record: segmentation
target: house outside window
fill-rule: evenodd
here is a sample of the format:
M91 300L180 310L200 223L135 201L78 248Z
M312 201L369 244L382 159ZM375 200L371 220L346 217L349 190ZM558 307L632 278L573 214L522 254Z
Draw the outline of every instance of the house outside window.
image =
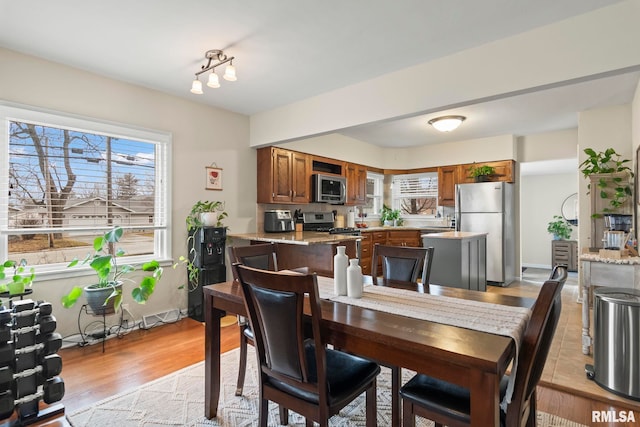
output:
M395 175L392 181L392 208L400 210L401 216L406 217L424 218L425 217L435 217L437 212L438 190L438 181L437 172L426 173Z
M24 259L41 271L61 269L75 257L82 259L93 251L92 244L94 238L115 226L124 227L125 233L122 246L127 258L119 262L142 262L148 259L169 259L168 230L168 155L171 138L168 133L141 129L122 125L5 105L0 105L2 160L0 167L0 255L2 259Z

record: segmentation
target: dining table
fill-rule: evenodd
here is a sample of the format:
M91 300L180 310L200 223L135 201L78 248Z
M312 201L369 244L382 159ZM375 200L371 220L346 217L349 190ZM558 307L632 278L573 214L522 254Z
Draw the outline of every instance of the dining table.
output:
M467 388L470 392L471 426L500 426L500 381L507 371L516 352L516 345L512 337L412 317L376 308L359 306L324 297L321 290L322 325L321 332L326 343L347 352L370 358L386 366L403 368L428 375ZM221 387L220 356L220 319L228 314L246 315L241 286L236 280L203 286L205 305L205 418L216 418ZM421 293L503 306L531 308L535 299L432 285L380 282L382 286L416 291ZM401 419L399 385L394 383L392 387L392 426L399 426ZM332 286L332 278L318 276L318 283L325 288ZM365 276L365 285L372 283L371 277Z

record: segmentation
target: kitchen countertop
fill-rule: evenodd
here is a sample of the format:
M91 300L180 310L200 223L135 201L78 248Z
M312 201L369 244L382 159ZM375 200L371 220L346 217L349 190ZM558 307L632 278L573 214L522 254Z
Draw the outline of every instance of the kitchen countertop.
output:
M421 236L423 237L443 239L462 239L478 237L486 236L488 233L467 232L453 231L448 231L448 232L425 234Z
M264 232L240 234L228 233L227 237L245 240L250 240L267 242L306 245L334 243L344 241L361 239L361 237L341 234L330 234L327 232L320 232L305 231L301 232L266 233Z
M438 226L369 226L365 228L360 228L361 232L372 231L382 231L405 230L413 230L417 231L432 230L443 231L441 232L448 231L453 231L454 229L450 227Z

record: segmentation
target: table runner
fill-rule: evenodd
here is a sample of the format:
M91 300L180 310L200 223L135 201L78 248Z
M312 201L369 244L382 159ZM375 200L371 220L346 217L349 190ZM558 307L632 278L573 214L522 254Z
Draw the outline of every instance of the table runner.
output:
M510 337L515 341L516 351L506 394L501 404L501 408L506 411L506 405L510 402L512 397L520 343L531 314L531 309L524 307L516 307L437 295L423 294L408 290L370 285L365 285L362 298L356 299L343 296L337 296L333 290L333 278L318 277L318 286L320 298L370 309L376 310L427 321L444 324Z

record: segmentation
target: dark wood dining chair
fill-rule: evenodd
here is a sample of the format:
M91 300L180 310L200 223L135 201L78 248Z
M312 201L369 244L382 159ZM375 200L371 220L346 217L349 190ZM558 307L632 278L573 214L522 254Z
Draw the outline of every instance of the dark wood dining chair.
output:
M536 387L539 382L561 312L561 291L564 281L549 280L544 283L533 307L531 317L525 329L518 356L518 364L511 403L507 407L506 413L501 410L501 425L510 427L521 426L536 427ZM450 427L466 426L470 425L470 395L468 389L422 374L417 374L401 388L400 394L403 400L403 427L414 427L416 415L435 421L435 427L446 425ZM500 383L501 399L505 394L509 376L505 376Z
M424 286L428 285L434 249L432 246L427 248L400 246L383 245L376 243L373 248L372 261L372 274L374 286L380 284L377 275L379 262L382 267L382 276L383 284L385 281L417 283L419 277L421 282Z
M379 365L369 360L325 347L321 334L322 315L316 275L293 272L271 272L234 264L234 268L241 284L247 313L254 333L254 342L259 363L260 387L259 424L263 427L267 426L268 402L272 401L280 405L281 424L287 424L289 409L305 417L307 426L312 426L314 420L322 427L327 427L329 419L362 393L366 391L366 426L377 426L376 393L376 378L380 371ZM305 338L305 294L308 294L312 338Z
M267 243L244 246L230 246L228 249L229 257L232 263L238 263L259 269L274 271L278 270L276 247L275 243ZM242 396L245 381L247 358L247 346L254 344L254 336L247 320L239 315L240 337L239 369L235 396ZM238 280L235 269L233 270L234 280Z

